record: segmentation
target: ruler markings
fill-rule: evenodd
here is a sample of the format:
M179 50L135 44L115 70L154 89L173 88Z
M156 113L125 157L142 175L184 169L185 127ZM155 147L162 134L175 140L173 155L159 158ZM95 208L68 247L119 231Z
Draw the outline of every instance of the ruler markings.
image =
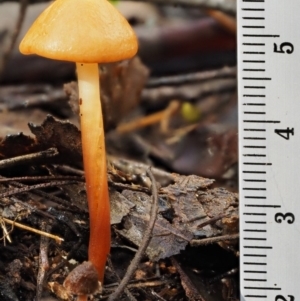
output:
M256 221L250 220L252 221L245 221L246 224L266 224L266 222L264 221Z
M244 86L245 89L264 89L267 87L263 86Z
M267 271L255 270L244 270L245 273L254 273L263 274L267 274Z
M244 94L243 97L257 97L264 98L265 96L266 95L258 94Z
M293 66L298 62L300 37L292 36L293 32L291 26L292 22L284 22L288 19L293 21L300 7L296 0L292 0L289 6L284 5L281 1L247 0L242 0L238 2L239 56L239 144L240 200L241 232L240 247L241 251L240 286L241 300L248 301L252 299L285 300L291 301L298 300L300 291L297 286L297 279L286 268L285 261L295 264L295 271L299 270L298 258L289 258L294 253L288 248L281 248L282 241L288 241L289 237L296 226L287 224L286 218L290 216L298 216L295 208L291 198L281 199L285 194L290 197L292 191L297 194L297 185L293 175L299 168L300 161L294 152L298 139L291 130L297 128L298 122L296 116L297 109L300 105L291 99L298 95L293 93L298 91L296 80L299 70ZM283 176L291 167L295 169L291 171L291 180L286 183ZM286 231L286 235L277 237L279 229ZM278 216L282 216L282 220L277 220ZM295 241L293 248L299 245ZM268 249L272 253L264 254ZM280 267L285 272L282 276ZM293 106L289 107L292 102Z
M260 146L248 145L244 145L243 148L249 148L260 149L264 149L267 147L265 146Z
M262 213L250 212L244 212L243 215L247 215L260 216L266 216L266 213Z
M266 241L267 239L266 238L252 237L243 237L244 240L261 241ZM247 262L246 264L248 264Z
M243 37L254 37L261 38L259 37L264 38L264 37L267 38L276 38L280 37L280 35L266 34L243 34Z
M243 103L244 106L264 106L267 104L263 103Z
M268 205L252 204L244 204L245 207L249 207L264 208L281 208L281 205Z
M247 157L266 157L266 155L264 154L242 154L242 156Z
M243 288L247 289L251 289L252 291L252 289L261 290L281 290L281 288L271 287L250 287L248 286Z
M242 164L247 165L259 165L266 166L270 166L273 164L271 163L267 163L253 162L245 162Z
M267 257L267 255L265 254L244 254L245 257Z
M248 111L245 111L244 114L257 114L264 115L267 113L265 112ZM245 94L244 96L246 96Z
M248 262L243 262L243 264L250 265L267 265L267 263L265 262L250 262L246 261Z
M266 174L266 171L247 171L249 170L245 171L244 169L243 173L254 174Z
M258 233L264 232L264 233L268 231L265 230L255 229L243 229L244 232L260 232ZM246 256L245 254L244 256Z
M247 26L242 26L243 28L256 29L262 29L266 27L264 26L257 26L245 25Z
M265 18L263 17L242 17L242 19L249 20L265 20Z
M250 188L244 187L243 190L247 190L262 191L266 191L266 188L251 188L253 187Z
M241 10L248 11L265 11L265 9L259 8L260 9L252 8L244 8Z
M249 128L251 129L247 128L242 129L245 131L257 131L264 132L267 130L265 129L253 129Z
M244 46L265 46L265 43L243 43Z
M275 123L273 124L277 123L280 123L280 121L272 120L243 120L243 122L252 123Z
M249 68L247 69L243 69L243 71L256 72L265 72L265 69L253 69Z
M245 295L245 297L254 298L267 298L267 295Z
M261 77L244 77L241 79L246 80L271 80L271 78Z
M266 180L262 179L242 179L246 182L266 182Z
M243 137L244 140L266 140L266 138L264 137Z
M243 248L248 249L265 249L270 250L274 248L270 246L243 246Z
M268 189L266 188L259 188L247 187L243 187L243 190L249 190L262 191L260 190L265 191Z
M265 61L263 60L243 60L244 63L265 63Z
M265 52L259 52L247 51L242 52L245 54L263 54L264 56Z
M245 278L242 280L246 281L250 281L261 282L266 282L267 280L268 279L263 279L249 278Z

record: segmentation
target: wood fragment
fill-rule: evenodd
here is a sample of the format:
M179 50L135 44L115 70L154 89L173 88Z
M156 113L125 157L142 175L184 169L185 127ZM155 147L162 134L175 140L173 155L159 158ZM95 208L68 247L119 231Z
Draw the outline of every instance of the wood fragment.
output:
M0 218L5 222L21 229L29 231L34 233L40 235L53 239L59 244L63 241L64 241L64 239L58 236L42 231L25 225L8 219L3 217Z

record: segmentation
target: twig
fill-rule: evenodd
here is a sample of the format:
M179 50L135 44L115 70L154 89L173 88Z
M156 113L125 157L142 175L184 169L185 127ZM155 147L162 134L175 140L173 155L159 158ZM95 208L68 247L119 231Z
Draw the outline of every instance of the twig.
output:
M180 85L188 83L204 81L219 78L236 78L237 72L237 67L229 67L227 66L220 69L207 71L198 72L183 74L168 76L154 77L149 79L146 86L147 88L151 88L159 86L168 85Z
M142 192L149 193L149 189L145 187L134 185L130 184L118 183L114 181L110 181L110 180L108 181L110 186L120 189L127 189L129 190Z
M198 289L193 283L189 277L181 267L180 265L174 257L171 257L171 261L173 265L176 269L179 274L181 279L181 283L185 291L188 298L188 300L207 300L202 295Z
M64 239L58 236L42 231L39 230L22 224L16 222L5 218L3 217L0 218L5 222L14 226L37 234L42 235L46 237L48 237L55 240L58 243L60 243L65 240Z
M2 198L18 194L42 188L54 187L57 186L73 184L75 182L73 181L52 181L54 182L38 184L29 186L26 186L19 188L8 189L8 190L4 192L0 192L0 198Z
M121 280L119 276L116 272L112 263L111 259L109 257L107 261L109 267L110 267L113 274L116 278L119 283ZM132 295L128 289L129 288L125 288L124 291L127 296L128 297L130 301L137 301L135 297Z
M236 78L216 78L208 81L204 81L200 86L198 83L188 83L183 85L169 86L164 86L153 88L145 88L142 92L142 96L143 102L148 105L155 106L159 105L161 106L166 104L171 100L176 99L189 101L194 100L192 101L198 100L205 96L210 94L214 94L223 93L227 91L233 91L236 87Z
M2 239L1 237L0 240L4 240L3 241L4 246L6 246L6 241L7 239L10 244L12 242L10 237L9 235L11 231L12 233L13 227L12 227L9 232L7 229L5 223L2 218L0 221L0 223L3 233Z
M166 5L173 5L185 7L203 8L207 8L221 10L228 13L232 14L236 14L236 1L226 0L129 0L138 2L143 1L150 2L155 4ZM122 0L125 1L130 1L128 0Z
M18 18L16 23L15 28L10 37L10 40L6 49L3 51L2 58L0 58L0 75L4 69L7 62L11 54L21 29L25 16L26 12L29 2L28 0L20 0L20 5Z
M145 163L140 162L118 157L110 156L109 155L108 161L115 167L125 173L129 175L144 174L148 167ZM172 174L161 169L153 167L151 170L157 180L162 186L166 186L170 184L174 179Z
M230 235L225 235L216 237L201 239L194 239L190 241L190 245L193 246L207 245L210 244L222 241L233 240L237 239L239 238L239 234L232 234Z
M227 217L231 214L229 213L225 214L221 214L217 216L213 217L206 221L198 225L197 226L198 229L200 229L206 226L207 225L211 225L215 223L221 219L225 217Z
M7 182L12 182L19 181L23 182L40 181L56 181L60 180L69 181L86 182L85 181L83 177L75 176L26 176L22 177L17 177L7 178L1 177L0 179L0 183Z
M47 200L50 200L58 204L68 207L75 207L77 211L78 209L81 211L87 212L87 209L81 208L80 208L73 203L56 196L45 192L41 190L35 190L33 194L36 195L40 196ZM2 182L6 182L9 180L13 180L9 184L13 186L21 188L28 187L33 187L31 186L27 186L24 184L22 184L15 181L18 180L24 180L24 177L17 178L5 178L0 176L0 183ZM44 178L42 177L25 177L29 179L36 178ZM72 182L77 180L75 179L70 179ZM43 185L45 184L41 184L39 185ZM45 186L41 187L44 188ZM1 192L0 194L1 196Z
M0 163L0 169L5 168L7 168L15 166L22 164L26 164L30 163L32 164L38 160L46 158L50 158L58 155L59 154L57 149L55 148L50 148L50 149L31 154L24 155L8 159L1 160Z
M39 266L38 270L37 281L36 297L36 301L40 301L42 296L44 282L45 282L46 271L48 271L49 267L48 254L49 238L44 236L42 236L40 242ZM41 229L44 231L50 231L51 225L43 221L41 224Z
M180 105L179 101L171 101L169 105L164 109L163 110L146 116L140 117L134 120L119 125L116 130L120 133L125 133L140 129L147 126L155 124L160 122L162 131L165 132L167 131L167 122L173 114L178 111Z
M232 34L236 35L237 31L237 23L235 18L224 13L220 11L209 9L205 11L207 12L206 13L213 18L229 32Z
M118 298L123 291L137 268L140 261L146 250L151 239L151 235L154 227L157 216L158 208L158 196L157 185L154 177L152 173L150 167L147 171L147 175L148 175L152 182L152 206L150 214L149 223L144 233L144 236L142 240L139 248L133 259L130 264L125 275L119 285L115 292L109 296L108 301L118 300Z
M130 288L144 288L148 287L148 288L152 287L165 286L171 284L170 280L148 280L144 281L138 280L133 280L132 282L131 280L127 287ZM114 287L116 287L120 284L118 283L113 283L111 284L105 285L105 288L104 286L105 291L110 291L114 290Z

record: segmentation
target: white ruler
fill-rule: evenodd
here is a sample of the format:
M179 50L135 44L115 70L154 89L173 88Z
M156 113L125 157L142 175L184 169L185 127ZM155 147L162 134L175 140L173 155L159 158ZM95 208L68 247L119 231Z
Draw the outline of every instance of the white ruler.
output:
M300 301L300 295L300 0L238 0L238 65L239 97L239 156L240 168L239 172L240 198L240 247L241 257L240 262L241 300Z

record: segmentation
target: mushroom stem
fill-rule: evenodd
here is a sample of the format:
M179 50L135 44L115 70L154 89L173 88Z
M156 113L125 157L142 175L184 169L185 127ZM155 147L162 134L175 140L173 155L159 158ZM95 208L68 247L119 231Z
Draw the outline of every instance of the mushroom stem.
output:
M107 178L106 158L102 112L100 98L100 84L98 67L97 63L86 64L76 63L77 71L79 92L80 116L83 156L88 203L90 218L89 260L93 263L97 270L99 277L99 281L103 283L106 260L110 250L110 209Z

